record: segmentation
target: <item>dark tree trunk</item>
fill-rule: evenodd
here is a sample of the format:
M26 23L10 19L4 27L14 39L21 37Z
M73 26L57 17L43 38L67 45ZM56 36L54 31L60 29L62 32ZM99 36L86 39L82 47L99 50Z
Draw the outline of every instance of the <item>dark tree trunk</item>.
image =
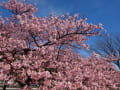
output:
M4 90L6 90L7 85L4 84L3 89Z
M120 70L120 61L118 59L117 64L117 65L119 68Z

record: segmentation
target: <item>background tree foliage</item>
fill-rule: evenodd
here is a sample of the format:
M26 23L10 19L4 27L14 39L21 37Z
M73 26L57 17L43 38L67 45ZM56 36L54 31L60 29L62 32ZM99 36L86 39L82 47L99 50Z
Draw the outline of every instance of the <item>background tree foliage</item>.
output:
M112 58L110 57L114 58L113 62L119 67L120 70L120 37L117 33L116 35L109 35L111 36L104 35L100 37L98 37L95 41L93 46L91 47L91 51L93 51L102 57Z

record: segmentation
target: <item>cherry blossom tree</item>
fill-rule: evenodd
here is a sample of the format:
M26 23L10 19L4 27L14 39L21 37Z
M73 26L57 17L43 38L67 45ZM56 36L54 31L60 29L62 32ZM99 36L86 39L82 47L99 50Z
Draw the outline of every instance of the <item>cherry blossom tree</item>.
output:
M11 17L2 18L2 15L0 18L0 79L5 81L4 85L3 90L6 90L6 86L19 86L21 90L32 90L31 85L35 85L37 90L90 90L88 89L94 90L98 89L105 90L115 89L119 88L120 78L120 73L113 67L111 63L105 62L109 60L106 58L102 58L96 57L94 53L86 59L81 57L78 53L73 53L73 48L83 48L88 49L89 46L85 43L88 39L90 37L100 34L100 30L103 29L101 24L96 25L92 24L88 24L85 18L78 19L78 15L71 16L70 17L68 13L64 15L58 16L50 14L50 16L42 18L34 15L37 10L38 9L34 6L21 1L13 0L7 0L9 1L1 3L1 7L6 9L12 13ZM113 60L108 59L111 61Z

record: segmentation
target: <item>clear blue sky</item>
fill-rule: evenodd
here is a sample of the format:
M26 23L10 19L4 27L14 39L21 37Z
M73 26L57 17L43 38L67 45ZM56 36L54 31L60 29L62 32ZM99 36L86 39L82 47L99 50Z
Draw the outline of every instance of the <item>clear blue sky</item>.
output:
M37 7L39 7L38 13L35 14L39 16L47 16L50 12L54 12L53 13L58 15L61 14L65 14L67 12L71 14L69 15L72 15L76 13L77 13L81 16L80 17L84 16L88 18L88 22L95 24L101 23L103 24L105 29L107 29L107 31L112 33L116 33L120 32L120 0L25 0L31 3L37 3Z
M36 3L38 8L38 12L35 14L38 16L43 16L41 17L48 16L50 12L54 12L52 13L59 15L67 13L67 12L71 14L69 15L72 15L76 13L78 13L80 17L83 17L84 16L88 18L88 22L91 23L95 24L102 23L104 27L108 32L113 33L117 33L119 32L120 34L120 0L25 0L28 2L34 4L32 3ZM4 15L8 15L8 12L4 11L3 16ZM0 2L4 1L8 1L6 0L0 0ZM1 8L0 7L0 11L3 11Z

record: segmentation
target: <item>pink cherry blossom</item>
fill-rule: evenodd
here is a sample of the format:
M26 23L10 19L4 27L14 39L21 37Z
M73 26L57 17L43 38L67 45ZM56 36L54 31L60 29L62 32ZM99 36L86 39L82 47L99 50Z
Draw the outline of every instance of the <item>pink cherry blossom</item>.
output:
M90 37L99 35L103 28L101 24L96 25L87 23L87 18L83 18L79 19L77 14L71 16L67 13L64 15L58 16L51 14L47 17L38 17L34 15L37 10L38 9L34 6L18 0L9 0L6 2L4 2L0 5L13 14L9 17L4 18L0 15L0 80L4 80L7 86L11 85L15 86L19 84L20 90L32 90L31 85L36 85L36 90L80 90L115 90L119 89L120 79L120 74L117 70L112 64L112 60L118 60L118 57L114 57L108 58L99 57L94 53L87 58L82 57L78 52L74 52L73 50L85 48L83 49L89 49L89 45L86 43Z

